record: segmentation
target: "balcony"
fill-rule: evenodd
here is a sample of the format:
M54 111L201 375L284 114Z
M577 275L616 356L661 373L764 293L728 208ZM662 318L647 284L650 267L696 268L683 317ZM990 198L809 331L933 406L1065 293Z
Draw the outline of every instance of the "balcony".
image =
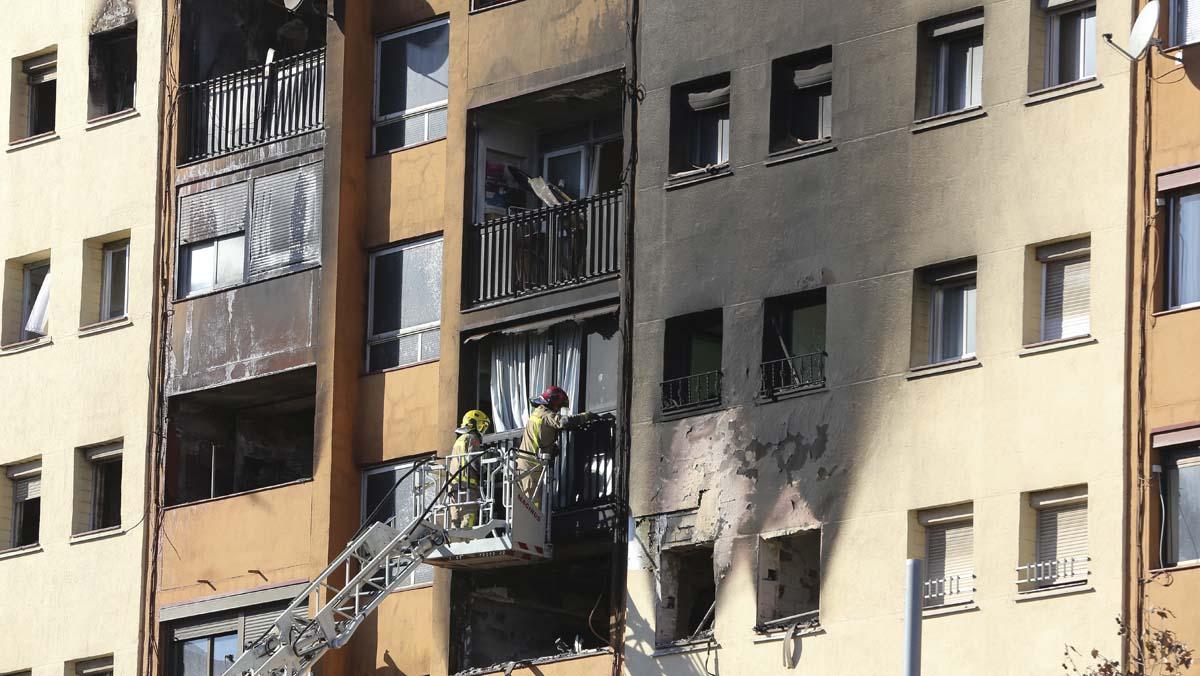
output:
M718 370L700 373L664 381L660 384L661 392L661 409L664 414L677 413L719 405L721 398L722 372Z
M322 47L277 60L262 66L256 66L203 81L181 86L179 96L180 164L213 158L323 128L326 50Z
M764 362L760 366L760 374L761 380L760 397L769 399L796 392L822 387L825 383L825 352L815 352L781 359Z

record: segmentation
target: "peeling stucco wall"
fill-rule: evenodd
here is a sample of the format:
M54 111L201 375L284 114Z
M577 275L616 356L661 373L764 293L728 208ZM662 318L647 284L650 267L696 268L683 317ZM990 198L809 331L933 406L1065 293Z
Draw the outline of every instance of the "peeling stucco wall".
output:
M133 0L103 0L96 13L91 26L91 33L99 33L124 26L136 20L136 14Z

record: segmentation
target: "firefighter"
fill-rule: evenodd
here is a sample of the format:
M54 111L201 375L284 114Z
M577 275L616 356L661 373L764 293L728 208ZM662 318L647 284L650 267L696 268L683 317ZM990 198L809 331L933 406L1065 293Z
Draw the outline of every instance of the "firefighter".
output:
M483 476L481 451L482 437L490 427L491 422L487 414L479 410L471 410L464 414L460 427L455 430L458 436L454 444L448 468L451 478L451 487L456 503L469 503L453 509L452 521L455 528L471 529L477 525L480 508L479 501L481 497L480 483Z
M531 412L525 428L520 448L524 453L536 455L544 467L548 468L550 463L560 453L559 438L562 431L586 426L594 417L592 413L584 412L576 415L562 414L562 410L568 408L570 404L568 395L561 387L551 386L529 402L535 407ZM540 509L541 496L532 494L537 490L539 477L537 473L532 473L520 479L522 490L532 499L535 507ZM518 457L518 471L525 472L534 468L536 464L533 460L525 457Z

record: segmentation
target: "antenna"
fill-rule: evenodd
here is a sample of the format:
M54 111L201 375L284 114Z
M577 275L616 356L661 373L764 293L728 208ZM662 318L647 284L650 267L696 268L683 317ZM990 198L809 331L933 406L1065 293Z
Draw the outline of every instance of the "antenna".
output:
M1131 61L1136 62L1144 56L1151 45L1156 48L1160 56L1182 64L1182 58L1164 53L1161 41L1154 37L1160 15L1160 0L1150 0L1140 12L1130 32L1127 44L1127 49L1121 47L1114 42L1112 33L1105 33L1102 37L1111 46Z

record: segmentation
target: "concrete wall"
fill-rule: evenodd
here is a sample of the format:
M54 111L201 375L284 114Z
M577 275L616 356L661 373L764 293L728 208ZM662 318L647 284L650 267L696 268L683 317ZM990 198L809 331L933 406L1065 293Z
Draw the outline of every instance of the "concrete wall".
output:
M1097 79L1052 96L1028 96L1031 2L986 2L982 109L943 126L914 125L919 22L980 4L961 1L874 3L715 2L644 2L640 78L648 92L640 114L631 504L638 529L629 564L627 660L629 674L759 673L780 668L780 638L755 633L755 544L759 535L822 526L820 630L797 641L798 669L818 673L884 673L900 669L905 558L920 554L909 519L914 509L974 501L976 601L966 612L924 620L924 673L1045 674L1059 667L1063 643L1120 654L1111 618L1121 611L1121 476L1129 64L1100 43ZM1077 595L1029 600L1017 594L1022 493L1080 483L1088 484L1091 578ZM827 387L809 396L766 403L756 401L765 298L824 286L828 290ZM1023 347L1027 246L1091 233L1091 337L1045 353ZM977 359L921 378L910 370L912 345L925 337L913 324L914 269L974 256L978 265ZM771 60L833 43L833 141L815 155L768 158ZM675 84L731 71L731 173L691 185L667 189L670 87ZM723 307L724 400L719 410L678 420L659 420L657 395L664 351L665 318ZM682 542L715 542L716 642L658 654L655 649L658 548L682 528ZM1100 0L1097 31L1124 34L1132 18L1125 3Z
M0 158L0 259L8 261L48 250L52 262L50 338L26 351L0 349L0 386L5 404L0 412L0 466L40 455L42 476L40 547L0 555L0 590L10 611L0 621L0 673L31 668L34 676L60 676L68 661L112 654L117 673L136 673L143 564L149 357L151 353L156 223L155 207L161 16L158 2L54 1L9 6L0 37L6 74L13 59L58 46L56 133L36 146L10 146ZM88 36L95 22L131 9L136 13L138 72L134 112L104 122L88 124ZM75 499L78 447L115 439L123 439L121 527L99 534L72 537L72 510ZM83 292L95 289L84 241L124 231L130 236L129 319L92 332L80 326L91 300ZM9 129L15 78L6 76L0 84L0 127ZM6 298L13 289L12 277L4 279Z

